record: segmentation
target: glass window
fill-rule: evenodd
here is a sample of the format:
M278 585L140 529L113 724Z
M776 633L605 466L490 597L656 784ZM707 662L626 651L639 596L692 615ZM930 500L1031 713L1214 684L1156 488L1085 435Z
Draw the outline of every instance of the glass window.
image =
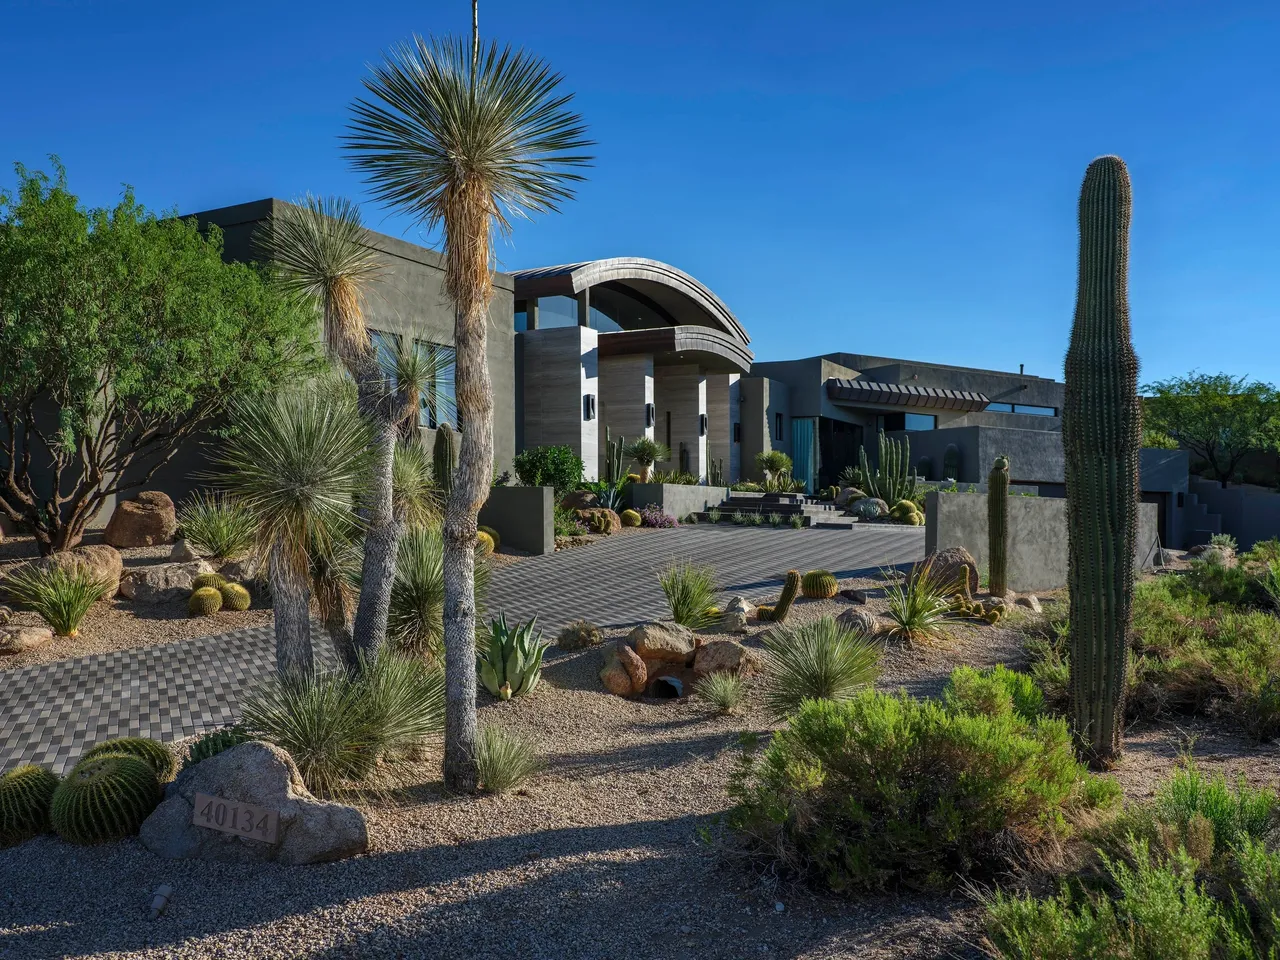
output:
M370 329L370 335L378 361L387 379L389 386L394 389L396 378L395 370L396 366L395 358L399 348L399 337L393 334Z
M437 429L442 423L457 426L455 384L456 356L455 349L451 346L416 340L415 346L426 362L428 374L420 400L419 425L431 429Z
M907 431L924 431L936 429L937 416L909 413L904 415L904 424L903 428Z
M1014 406L1013 413L1042 416L1057 416L1057 408L1019 404Z
M620 331L622 328L619 323L603 312L593 304L589 307L590 322L590 326L600 332L611 332Z
M777 413L775 416L775 439L781 441L783 438L783 427L784 423L783 418L783 414Z
M538 329L546 329L560 327L570 327L578 325L578 301L574 298L565 296L539 297L538 306Z
M998 412L1013 413L1013 404L994 402L988 404L985 410L989 412Z
M527 309L517 309L514 315L514 327L515 331L520 332L528 331L528 314Z

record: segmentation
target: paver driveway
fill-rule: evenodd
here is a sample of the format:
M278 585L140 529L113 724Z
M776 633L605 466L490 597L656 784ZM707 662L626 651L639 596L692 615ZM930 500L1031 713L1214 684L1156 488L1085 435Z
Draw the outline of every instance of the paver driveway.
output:
M674 559L715 566L725 593L757 598L776 593L786 570L826 568L841 576L917 560L924 554L922 529L877 525L848 529L781 530L703 525L617 536L586 547L526 560L494 570L488 610L504 610L510 620L536 615L548 636L573 619L586 619L602 626L624 625L664 615L666 605L656 577ZM169 741L230 722L238 715L238 699L244 690L271 674L275 662L271 627L258 627L215 636L0 672L0 770L25 762L38 762L64 773L87 746L116 736L136 734ZM326 643L318 643L321 661L334 662Z

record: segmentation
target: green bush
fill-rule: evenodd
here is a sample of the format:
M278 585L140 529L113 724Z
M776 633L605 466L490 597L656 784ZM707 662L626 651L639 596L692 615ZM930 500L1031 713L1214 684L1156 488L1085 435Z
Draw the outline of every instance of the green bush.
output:
M784 475L788 476L792 473L793 467L792 459L785 453L779 450L757 452L755 459L757 468L767 473L774 478Z
M123 753L140 758L148 764L162 783L172 779L177 769L177 761L175 755L160 742L142 737L122 737L101 742L83 753L78 763L107 754Z
M810 699L847 700L877 678L880 670L881 648L862 635L845 627L831 617L823 617L793 628L775 627L763 637L765 671L768 681L765 697L768 707L777 718L784 718L800 708L803 702Z
M25 567L3 579L3 588L13 602L32 609L44 619L58 636L73 638L78 636L78 628L90 609L111 588L107 581L93 577L86 569L56 566L48 568Z
M476 758L479 780L484 789L493 793L504 793L517 787L539 771L542 765L537 753L527 740L492 724L481 728L478 734L476 748Z
M1000 663L994 667L981 670L966 666L959 667L952 671L943 693L943 698L949 707L955 710L992 716L1011 710L1022 719L1031 721L1044 712L1044 696L1032 677L1009 669Z
M718 616L711 613L717 593L715 568L682 562L673 564L659 576L660 582L674 621L695 630L703 629L714 623Z
M723 671L710 674L697 681L694 686L694 693L698 698L715 707L720 714L732 714L740 704L744 696L744 686L742 678L737 674Z
M554 536L559 537L568 537L581 536L587 534L587 528L577 516L573 510L557 506L554 510Z
M393 580L388 617L388 639L395 650L416 656L443 659L443 622L444 582L443 541L439 529L428 527L414 527L403 533L398 544L395 576ZM475 563L475 592L478 616L482 616L490 579L490 565L478 556Z
M1033 860L1046 863L1073 832L1073 822L1082 812L1115 804L1120 790L1112 781L1094 779L1075 758L1069 729L1061 719L1024 720L1011 709L994 716L953 710L940 703L868 690L846 701L806 700L758 758L748 755L731 791L737 803L730 820L758 853L839 893L904 885L947 889L957 876L993 875Z
M25 764L0 775L0 848L12 845L50 830L49 815L51 800L59 782L58 777L50 771L36 765Z
M521 484L528 486L553 486L557 501L578 487L583 478L583 462L568 444L530 448L518 453L513 460L513 467Z
M414 748L444 730L443 675L436 666L391 652L383 652L354 676L343 671L330 674L315 674L300 681L272 679L245 698L241 728L247 738L264 740L282 748L293 757L308 789L317 794L331 793L344 784L368 780L382 756Z
M140 757L123 753L105 753L81 760L58 786L51 799L50 822L60 837L73 843L90 844L118 839L136 834L142 823L161 801L161 787L152 765Z
M221 561L239 560L248 555L256 545L257 523L252 512L237 501L224 495L199 492L178 507L177 514L180 530L179 536L198 554Z

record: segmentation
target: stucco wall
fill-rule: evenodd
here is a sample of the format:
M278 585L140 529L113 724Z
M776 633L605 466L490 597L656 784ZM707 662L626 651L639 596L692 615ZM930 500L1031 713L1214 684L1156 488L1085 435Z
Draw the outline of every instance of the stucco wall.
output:
M1235 485L1223 488L1219 482L1196 477L1191 480L1190 489L1212 512L1221 516L1221 531L1235 537L1241 550L1249 550L1257 541L1280 536L1280 494L1261 488Z
M660 506L664 512L682 520L689 513L702 512L711 507L720 505L727 497L727 488L701 485L661 484L643 484L633 483L627 487L630 506L638 511L651 503Z
M523 439L526 448L567 444L584 461L584 478L592 480L598 478L600 433L598 421L585 419L583 398L587 395L598 395L598 367L597 332L590 328L574 326L521 332L524 373L523 378Z
M503 545L538 555L554 553L554 490L549 487L503 486L492 488L488 499L480 511L478 521L480 525L492 527L498 532Z
M1009 497L1009 587L1018 592L1057 589L1067 585L1068 548L1066 500L1046 497ZM957 546L964 547L983 568L988 560L987 507L985 494L949 494L934 491L926 496L926 552ZM1135 565L1138 570L1152 567L1156 545L1157 511L1155 504L1140 504Z

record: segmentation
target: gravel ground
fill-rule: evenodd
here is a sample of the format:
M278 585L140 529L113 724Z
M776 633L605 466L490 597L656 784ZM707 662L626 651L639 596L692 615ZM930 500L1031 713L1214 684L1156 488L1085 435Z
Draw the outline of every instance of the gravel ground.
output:
M964 896L831 898L751 872L732 856L717 824L729 805L724 787L737 762L739 734L769 729L753 684L742 716L719 718L695 700L631 702L605 694L598 683L599 651L550 655L539 690L527 699L495 704L482 693L481 722L499 724L536 740L547 769L521 791L505 796L447 797L440 788L437 757L402 770L411 786L398 796L365 802L372 842L370 854L341 863L300 868L161 861L134 840L87 850L44 837L0 853L0 958L107 957L154 958L308 957L537 958L829 958L978 957L980 910ZM886 649L881 686L935 694L956 663L1018 662L1017 618L1006 626L962 625L949 642ZM1165 725L1135 730L1118 776L1132 796L1144 796L1169 764L1188 731ZM1275 779L1275 750L1243 752L1245 744L1201 730L1197 753L1207 767L1240 765L1261 779ZM168 913L154 923L144 919L151 892L163 882L176 888ZM796 602L793 622L849 608L840 600ZM879 585L871 581L843 581L842 587ZM758 645L760 627L745 642Z

